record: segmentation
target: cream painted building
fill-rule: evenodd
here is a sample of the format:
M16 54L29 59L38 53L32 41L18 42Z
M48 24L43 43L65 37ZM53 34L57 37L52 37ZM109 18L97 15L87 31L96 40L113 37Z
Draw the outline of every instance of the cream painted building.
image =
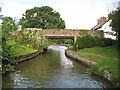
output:
M115 33L116 32L112 31L112 27L110 27L111 20L108 21L100 28L97 30L103 30L105 32L111 32L115 34ZM105 38L109 38L116 39L116 36L110 35L106 33L104 35Z

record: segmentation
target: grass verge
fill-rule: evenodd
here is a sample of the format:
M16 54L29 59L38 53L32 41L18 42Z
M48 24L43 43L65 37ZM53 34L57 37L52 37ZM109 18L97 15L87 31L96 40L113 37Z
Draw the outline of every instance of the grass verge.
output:
M118 50L116 46L111 46L107 47L100 47L88 48L82 49L78 51L75 52L78 53L76 52L80 53L78 52L83 53L92 53L101 55L106 56L113 58L118 58Z
M113 83L118 82L118 81L120 77L120 75L118 71L118 64L120 63L119 60L116 60L112 59L113 58L117 58L118 52L115 46L110 46L112 47L102 47L88 48L75 51L73 51L73 53L80 56L81 57L87 58L89 60L98 62L94 65L92 65L90 70L93 74L98 75L100 75L101 77L103 70L106 70L112 74L112 81ZM93 53L106 56L110 57L112 58L110 59L101 57L93 55L87 55L83 53Z
M7 45L11 46L15 46L11 48L11 50L13 57L22 55L35 52L38 51L38 50L25 46L11 40L8 40L7 43Z

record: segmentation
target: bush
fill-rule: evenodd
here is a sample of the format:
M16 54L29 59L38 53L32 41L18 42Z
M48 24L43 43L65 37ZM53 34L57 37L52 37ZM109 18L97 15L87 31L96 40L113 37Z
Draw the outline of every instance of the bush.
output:
M87 35L88 36L78 37L77 39L76 44L75 48L76 47L75 49L80 49L93 47L98 46L109 46L113 45L113 40L109 38L101 38L89 36Z
M100 44L99 43L97 40L97 38L93 38L92 36L84 36L82 37L78 37L76 43L76 45L78 48L79 49L92 47Z
M103 43L102 46L112 46L113 44L114 42L115 44L114 40L113 40L109 38L104 38L102 39Z
M48 44L49 46L48 39L38 33L40 32L36 30L27 30L29 31L22 30L22 31L18 33L20 34L15 36L14 34L13 40L17 42L21 43L25 44L23 43L29 44L33 47L32 48L36 49L42 52L44 48L47 48Z
M2 39L2 52L0 49L0 53L2 53L2 56L0 58L2 61L2 73L11 72L9 71L14 71L14 66L11 64L17 64L17 63L14 59L12 54L13 52L12 53L10 49L15 46L11 46L7 45L6 41L7 43L7 39L3 38Z

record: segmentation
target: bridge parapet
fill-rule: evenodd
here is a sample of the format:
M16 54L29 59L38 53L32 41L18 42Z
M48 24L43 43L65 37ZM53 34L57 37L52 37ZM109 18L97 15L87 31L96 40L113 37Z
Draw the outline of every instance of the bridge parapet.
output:
M95 37L101 37L100 31L91 30L87 30L73 29L47 29L33 28L26 28L26 30L38 30L41 35L51 38L69 38L70 40L70 38L74 39L74 42L76 42L77 37L81 37L87 35L89 35Z
M63 29L42 29L44 30L40 31L41 34L47 36L55 35L56 37L56 35L59 36L80 36L80 31L79 30L75 30Z
M28 28L24 29L27 31L28 30L36 30L41 32L39 33L45 36L76 36L76 37L80 36L84 36L84 32L83 34L84 30L86 32L87 31L87 35L89 35L95 37L101 37L100 32L101 31L90 30L86 30L74 29L48 29L34 28Z
M88 31L88 35L95 37L99 37L100 39L101 36L100 31L90 30Z

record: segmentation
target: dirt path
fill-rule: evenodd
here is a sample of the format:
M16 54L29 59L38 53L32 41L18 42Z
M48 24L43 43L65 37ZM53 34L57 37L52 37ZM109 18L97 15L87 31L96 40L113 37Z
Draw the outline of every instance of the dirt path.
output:
M91 53L81 53L84 54L89 55L93 55L106 58L110 59L119 60L120 60L120 59L116 58L112 58L110 57L97 54Z

